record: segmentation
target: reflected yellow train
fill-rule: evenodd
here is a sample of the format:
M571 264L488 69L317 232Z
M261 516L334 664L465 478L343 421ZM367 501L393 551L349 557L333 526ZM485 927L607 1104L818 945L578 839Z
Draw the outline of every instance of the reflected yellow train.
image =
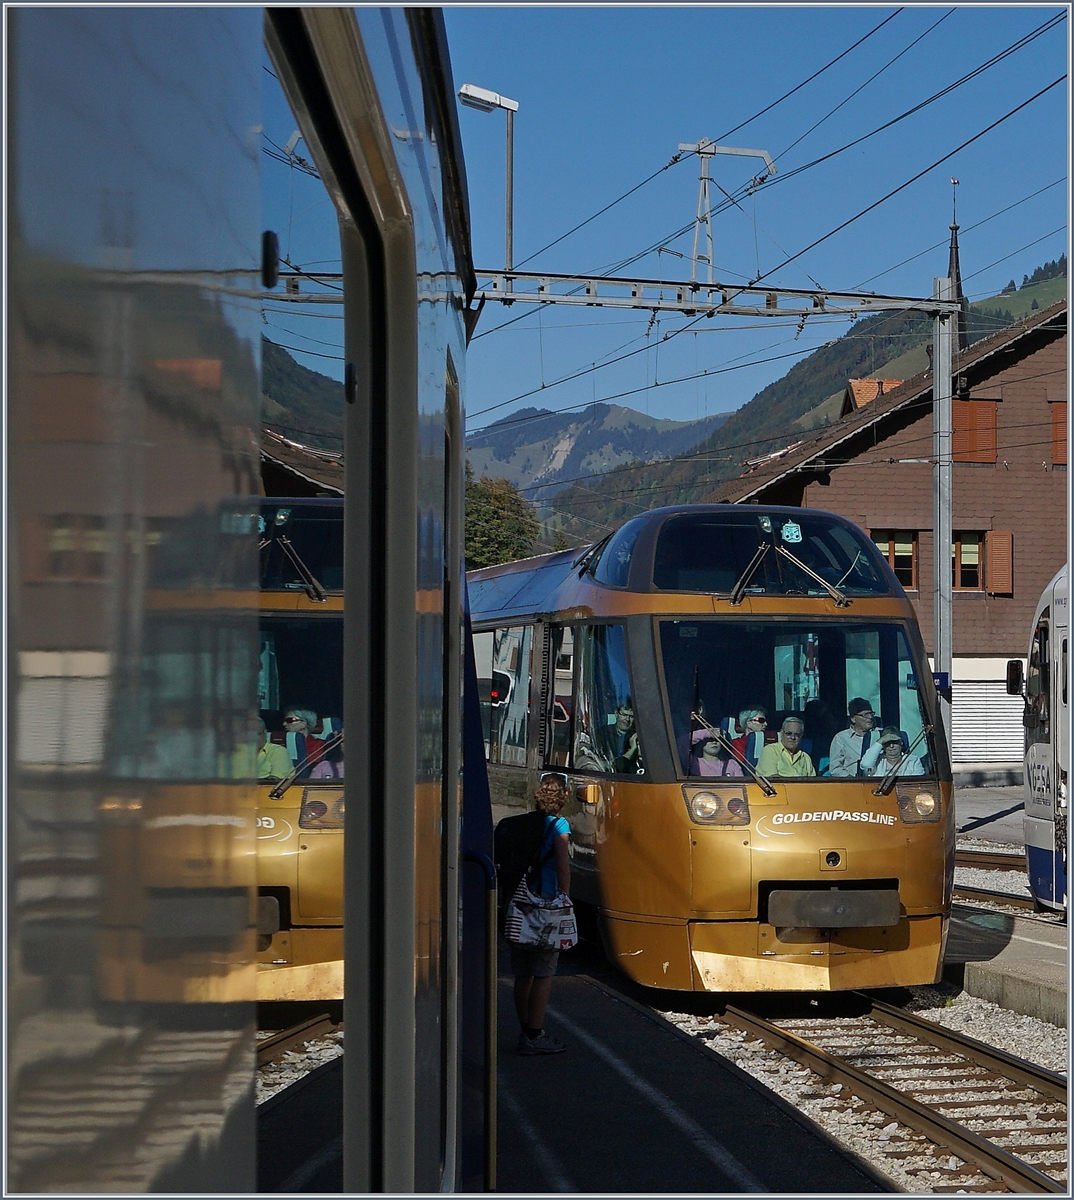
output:
M293 774L259 781L256 825L259 899L257 996L259 1000L335 1000L343 997L343 747L333 743L342 709L343 599L342 595L343 509L339 500L263 501L261 508L261 565L259 705L270 739L287 751ZM317 720L305 734L290 733L283 720L290 706L312 711Z
M722 992L870 988L935 982L941 974L953 875L954 835L950 770L933 681L910 603L882 556L859 528L829 513L748 505L662 509L637 517L598 545L473 572L469 584L494 813L526 807L542 772L559 771L569 779L573 895L598 906L608 956L631 978L654 987Z

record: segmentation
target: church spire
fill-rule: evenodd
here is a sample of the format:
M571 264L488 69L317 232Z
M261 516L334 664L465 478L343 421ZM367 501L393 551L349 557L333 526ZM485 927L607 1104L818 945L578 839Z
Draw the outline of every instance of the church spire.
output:
M967 317L968 303L962 287L959 259L959 251L957 235L959 228L957 221L955 202L955 190L960 182L952 177L951 182L953 190L952 222L950 226L951 234L948 275L952 282L953 293L960 305L958 324L958 350L964 352L968 347Z

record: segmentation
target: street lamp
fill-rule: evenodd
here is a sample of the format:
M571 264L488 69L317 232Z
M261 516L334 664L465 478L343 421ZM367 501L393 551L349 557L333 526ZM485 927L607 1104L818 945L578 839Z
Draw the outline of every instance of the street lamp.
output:
M511 271L513 264L513 117L519 106L518 102L492 91L465 83L458 91L459 100L464 105L489 114L498 108L506 110L506 222L505 271Z

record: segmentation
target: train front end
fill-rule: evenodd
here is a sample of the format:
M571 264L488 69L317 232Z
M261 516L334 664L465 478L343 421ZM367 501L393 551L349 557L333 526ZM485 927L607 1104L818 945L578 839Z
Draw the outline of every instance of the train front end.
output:
M838 517L805 510L732 506L656 513L624 527L586 569L595 586L607 581L600 623L550 626L548 721L551 765L565 765L574 785L569 815L577 893L598 903L606 946L613 961L633 979L653 987L724 992L786 990L820 991L927 984L941 977L953 876L954 826L950 773L933 681L912 608L884 560L859 529Z

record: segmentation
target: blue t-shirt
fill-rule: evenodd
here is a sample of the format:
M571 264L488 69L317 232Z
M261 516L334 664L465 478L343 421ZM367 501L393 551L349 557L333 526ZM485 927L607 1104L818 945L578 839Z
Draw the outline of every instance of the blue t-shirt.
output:
M553 817L546 815L544 836L542 841L540 859L541 865L540 892L543 897L552 898L559 892L558 877L553 846L555 837L569 834L570 827L567 821L559 816Z

